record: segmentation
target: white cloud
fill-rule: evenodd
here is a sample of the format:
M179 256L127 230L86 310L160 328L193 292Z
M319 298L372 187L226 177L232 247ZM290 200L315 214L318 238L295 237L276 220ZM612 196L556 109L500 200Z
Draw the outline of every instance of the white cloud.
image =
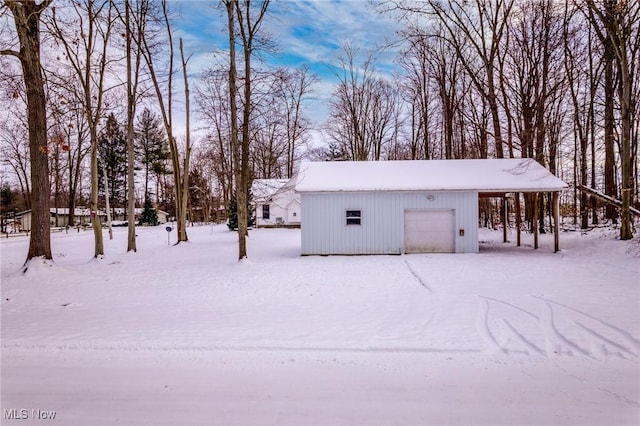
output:
M265 58L276 65L297 66L305 64L321 78L314 86L313 100L309 102L308 114L318 127L328 118L328 102L337 82L330 67L337 64L345 43L350 43L359 48L362 54L387 46L397 38L395 21L388 15L378 13L368 0L351 0L347 1L333 0L275 0L270 3L269 13L263 28L277 45L278 53ZM185 50L192 55L189 65L190 73L197 74L214 64L212 51L227 48L226 21L223 10L209 1L187 0L170 2L181 15L177 17L176 26L185 43ZM395 50L388 48L378 54L376 67L383 75L394 69Z

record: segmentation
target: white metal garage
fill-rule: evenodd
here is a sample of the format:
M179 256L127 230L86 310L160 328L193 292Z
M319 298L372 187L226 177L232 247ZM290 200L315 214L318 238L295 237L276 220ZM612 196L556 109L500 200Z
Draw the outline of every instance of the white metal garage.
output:
M478 232L478 201L480 195L528 192L554 192L555 244L557 251L559 197L558 193L568 186L533 159L471 159L467 160L434 160L355 162L312 162L302 164L295 189L301 196L301 251L303 255L343 254L348 255L375 254L394 254L428 252L475 253L479 251Z
M420 210L410 209L405 211L404 218L404 234L405 238L404 253L455 253L455 211L452 209L430 209Z

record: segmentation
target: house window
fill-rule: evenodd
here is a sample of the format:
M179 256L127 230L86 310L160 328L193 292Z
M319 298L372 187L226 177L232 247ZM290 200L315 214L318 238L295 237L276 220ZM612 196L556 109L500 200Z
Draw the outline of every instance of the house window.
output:
M346 225L361 225L361 210L347 210L346 213Z
M266 220L270 219L270 205L268 204L263 204L262 207L262 219Z

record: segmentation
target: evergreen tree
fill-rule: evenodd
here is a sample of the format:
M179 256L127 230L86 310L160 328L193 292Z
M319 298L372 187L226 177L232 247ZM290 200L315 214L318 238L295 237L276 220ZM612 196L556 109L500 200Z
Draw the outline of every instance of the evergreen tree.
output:
M237 202L236 193L234 192L230 201L227 212L228 212L228 221L227 225L229 229L233 231L238 229L238 221ZM252 207L252 194L250 188L247 192L248 195L247 200L247 212L248 210L247 225L249 227L254 227L254 210Z
M160 175L170 173L167 167L166 162L170 155L167 142L160 117L146 108L138 118L136 126L136 146L138 161L141 165L144 172L145 186L144 194L145 200L149 195L149 182L152 177L158 178Z
M156 209L153 208L151 200L147 197L144 204L144 208L139 221L139 225L144 225L157 226L159 223Z
M99 136L98 145L98 149L100 164L100 168L106 167L110 205L113 210L117 205L124 206L125 200L125 187L127 171L126 142L126 138L122 127L118 122L113 113L108 116L105 127ZM99 187L102 194L104 194L104 181L101 177L99 180Z

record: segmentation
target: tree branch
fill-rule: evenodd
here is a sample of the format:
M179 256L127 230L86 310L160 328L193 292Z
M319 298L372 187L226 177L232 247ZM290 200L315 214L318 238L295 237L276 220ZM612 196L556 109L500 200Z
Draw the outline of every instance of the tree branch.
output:
M0 56L13 56L19 58L17 59L22 59L22 55L17 51L12 50L8 49L3 49L5 50L0 50Z

